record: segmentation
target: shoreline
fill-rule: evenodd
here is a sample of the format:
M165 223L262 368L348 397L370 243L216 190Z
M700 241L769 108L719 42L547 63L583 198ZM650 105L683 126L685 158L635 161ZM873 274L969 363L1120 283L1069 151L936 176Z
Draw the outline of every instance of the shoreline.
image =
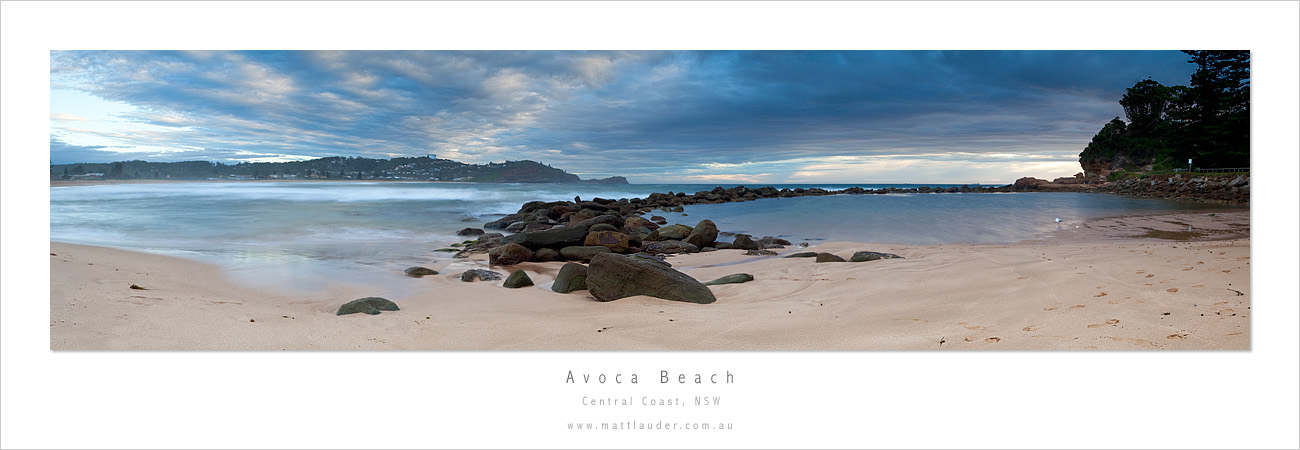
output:
M635 198L630 201L648 203L649 207L638 208L644 213L657 207L748 201L759 198L814 196L821 195L876 195L898 193L924 193L928 194L967 193L1071 192L1078 193L1095 193L1137 198L1154 198L1234 205L1248 205L1250 200L1250 178L1248 173L1239 175L1189 176L1185 178L1180 174L1160 179L1127 179L1115 181L1095 181L1082 178L1060 178L1050 181L1027 177L1005 185L958 185L950 183L865 183L878 185L901 184L915 186L908 188L891 187L872 189L856 187L830 191L820 188L775 189L771 184L758 183L761 187L749 188L742 184L729 188L716 187L711 191L700 191L688 196L683 193L651 193L645 199ZM470 181L398 180L388 179L355 180L349 179L290 179L212 180L115 179L87 180L70 180L50 179L50 187L138 184L257 182L287 182L292 183L337 182L429 183L478 184ZM527 182L502 184L562 184L636 186L629 183L614 184L585 181L576 183L535 183ZM829 184L854 184L850 183L824 183ZM734 195L739 188L741 195Z
M334 316L335 309L345 302L371 295L372 287L343 284L322 296L253 288L222 275L219 267L191 260L110 248L51 242L51 349L58 350L321 350L891 350L952 349L1018 350L1041 349L1250 349L1250 265L1249 210L1220 213L1182 213L1127 216L1090 222L1089 226L1015 244L954 244L915 246L874 243L828 242L786 251L827 251L844 257L861 250L895 253L904 258L857 263L815 263L809 259L746 256L739 250L671 255L668 262L701 282L739 272L754 274L755 282L711 287L719 301L702 306L641 296L597 303L585 290L561 295L548 289L563 262L530 262L491 268L504 274L522 268L538 285L510 290L495 282L460 282L464 267L487 267L486 253L451 262L455 269L421 279L428 287L393 300L402 310L375 315ZM1195 228L1225 231L1191 240L1123 237L1153 229L1173 232L1193 219Z

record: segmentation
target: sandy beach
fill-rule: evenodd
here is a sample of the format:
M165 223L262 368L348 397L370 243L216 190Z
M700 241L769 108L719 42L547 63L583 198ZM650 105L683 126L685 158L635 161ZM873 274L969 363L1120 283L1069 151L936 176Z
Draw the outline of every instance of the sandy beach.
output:
M1239 211L1116 218L1068 226L1046 239L1007 245L902 246L877 243L831 242L782 250L830 252L845 257L862 250L894 253L904 258L855 263L815 263L811 259L751 256L732 250L672 256L667 261L701 282L742 271L756 277L751 283L712 286L717 303L698 305L640 296L598 303L584 291L561 295L548 289L562 263L520 263L537 285L519 289L505 289L500 282L461 282L458 275L469 267L488 267L484 254L469 259L413 262L442 272L425 278L429 288L394 300L402 310L374 315L334 315L341 303L369 295L366 286L342 284L322 295L252 289L222 274L221 268L185 259L99 247L51 242L51 348L57 350L664 350L957 350L1102 349L1249 350L1251 341L1249 212Z

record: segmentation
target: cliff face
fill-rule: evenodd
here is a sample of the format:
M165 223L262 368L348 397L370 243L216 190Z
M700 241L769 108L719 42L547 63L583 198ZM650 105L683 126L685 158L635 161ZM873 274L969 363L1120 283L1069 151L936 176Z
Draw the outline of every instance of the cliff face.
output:
M1134 129L1130 129L1126 123L1117 117L1104 126L1081 153L1079 161L1083 169L1085 177L1104 180L1109 174L1118 169L1137 171L1151 170L1153 165L1162 153L1167 153L1160 139L1149 136L1143 136Z

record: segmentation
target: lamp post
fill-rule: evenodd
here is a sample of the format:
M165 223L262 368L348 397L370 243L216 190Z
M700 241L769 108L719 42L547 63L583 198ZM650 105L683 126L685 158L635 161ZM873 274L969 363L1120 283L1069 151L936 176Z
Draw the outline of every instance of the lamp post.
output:
M1189 157L1188 163L1189 167L1188 168L1188 172L1191 172L1192 170L1192 166L1193 160L1190 158Z

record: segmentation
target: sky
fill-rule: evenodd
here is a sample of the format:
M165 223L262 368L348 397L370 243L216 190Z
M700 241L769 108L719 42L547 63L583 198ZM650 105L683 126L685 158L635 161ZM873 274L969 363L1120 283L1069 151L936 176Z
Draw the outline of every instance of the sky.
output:
M430 155L472 164L531 159L589 178L624 176L634 183L1009 183L1025 175L1050 179L1079 173L1078 155L1107 120L1124 115L1118 101L1128 87L1148 77L1167 85L1187 84L1196 66L1176 51L55 51L50 54L50 150L52 163L106 162L137 159L151 161L290 161L332 156L384 158Z

